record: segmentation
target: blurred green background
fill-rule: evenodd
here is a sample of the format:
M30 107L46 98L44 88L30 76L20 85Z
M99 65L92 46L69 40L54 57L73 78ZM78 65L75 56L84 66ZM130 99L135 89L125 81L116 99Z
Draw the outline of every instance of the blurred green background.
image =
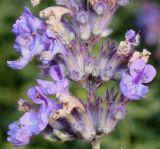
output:
M15 22L22 12L25 6L30 7L34 14L38 15L39 11L46 7L54 4L52 0L44 0L40 5L35 8L32 8L28 0L0 0L0 149L16 149L6 141L6 134L7 128L9 123L18 119L21 113L17 111L16 106L17 100L20 98L27 98L26 93L27 89L35 84L35 80L37 77L38 69L35 62L30 63L25 69L20 71L11 69L6 64L7 59L14 59L18 57L13 48L14 38L13 34L11 32L12 26ZM128 107L128 113L126 119L120 122L113 133L109 136L102 139L102 149L160 149L160 77L159 64L157 60L156 61L153 54L150 61L157 69L158 73L156 78L150 86L150 91L147 97L143 100L131 103ZM114 31L111 38L116 40L118 44L124 37L125 31L131 28L139 31L140 29L136 27L135 22L135 15L137 10L141 4L141 0L131 0L131 3L127 6L119 9L116 14L113 20L111 25ZM34 137L29 145L25 147L21 147L20 149L84 149L88 149L91 147L89 145L79 141L65 142L67 143L59 144L50 142L43 139L41 135ZM72 92L77 96L82 98L85 93L78 88L72 87ZM152 52L154 52L154 47L148 47L143 41L143 37L141 37L142 41L140 46L138 49L146 48ZM99 93L103 96L106 89L104 86ZM158 0L155 2L160 3Z

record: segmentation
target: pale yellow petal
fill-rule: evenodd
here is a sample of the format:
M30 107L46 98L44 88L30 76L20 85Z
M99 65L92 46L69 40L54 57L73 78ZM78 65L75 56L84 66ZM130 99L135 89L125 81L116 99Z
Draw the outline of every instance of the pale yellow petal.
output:
M38 5L40 2L40 0L31 0L31 4L34 6Z
M63 108L53 112L51 115L51 118L55 119L59 119L60 117L64 117L72 112L73 109L77 108L83 111L85 110L84 106L81 101L72 96L64 94L58 94L57 96L62 104L63 104Z
M65 14L71 13L72 12L68 9L60 6L52 6L54 7L49 7L45 9L40 12L40 16L46 18L54 17L57 21L60 21L61 17Z

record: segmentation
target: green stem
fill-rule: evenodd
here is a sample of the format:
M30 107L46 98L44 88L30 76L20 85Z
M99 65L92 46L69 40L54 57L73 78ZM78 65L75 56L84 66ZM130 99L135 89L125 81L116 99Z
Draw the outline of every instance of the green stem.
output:
M92 144L92 149L100 149L100 142L98 141L93 143Z

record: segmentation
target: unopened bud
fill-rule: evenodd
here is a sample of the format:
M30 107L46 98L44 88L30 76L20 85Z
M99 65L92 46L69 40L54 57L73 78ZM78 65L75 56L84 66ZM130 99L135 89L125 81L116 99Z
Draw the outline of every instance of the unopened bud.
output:
M101 15L105 14L105 13L107 9L107 5L103 2L100 2L96 4L94 8L95 12L96 10L97 15Z

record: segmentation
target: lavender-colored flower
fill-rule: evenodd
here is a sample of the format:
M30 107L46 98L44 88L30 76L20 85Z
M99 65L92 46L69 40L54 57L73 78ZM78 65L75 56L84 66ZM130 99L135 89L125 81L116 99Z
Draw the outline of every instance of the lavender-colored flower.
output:
M42 65L46 65L50 64L50 62L55 58L53 57L57 54L61 54L64 55L66 54L66 50L63 44L57 39L56 38L52 31L48 29L46 32L46 37L47 35L46 42L47 42L46 45L46 50L42 51L40 54L40 60L42 63Z
M9 137L8 136L7 140L16 146L22 146L28 144L30 141L30 137L33 135L29 132L31 131L27 128L20 128L19 122L17 121L9 125L9 129L8 133Z
M109 2L107 3L103 1L98 1L93 7L95 12L91 14L89 15L91 15L90 20L91 28L93 35L97 36L104 37L108 36L112 31L113 30L109 29L109 25L112 19L114 12L115 14L116 6L116 2L114 7L113 4Z
M115 103L111 105L110 109L110 113L112 116L114 118L118 120L120 120L124 118L126 114L126 108L124 104L122 103L115 104Z
M89 22L89 16L88 12L86 12L82 11L78 13L77 18L78 23L79 27L80 28L76 30L80 32L78 32L80 38L84 40L85 40L89 39L91 34L91 30Z
M9 61L7 62L9 66L15 69L21 69L25 67L28 63L30 61L31 61L34 56L39 54L45 47L44 39L43 38L41 34L45 30L45 26L44 23L37 18L32 15L31 11L27 8L26 7L20 18L15 22L17 23L13 25L13 32L16 36L16 39L14 47L17 51L18 52L20 52L22 56L17 60L15 61Z
M16 146L22 146L28 144L30 142L30 138L34 135L36 135L40 133L40 132L44 130L48 123L48 120L47 115L46 115L43 113L38 113L34 111L31 111L27 112L21 117L19 121L15 122L10 125L9 124L9 128L8 135L9 135L8 140Z
M122 103L125 101L122 102L117 103L119 104L113 103L111 104L108 110L106 121L105 133L108 134L112 132L116 126L119 120L125 119L124 118L126 114L126 104Z
M127 31L127 32L125 37L128 42L132 45L137 46L139 43L139 38L140 38L139 34L137 34L134 30L131 30Z
M25 67L33 58L35 56L40 55L40 59L42 62L43 63L49 63L53 58L55 54L60 53L65 53L65 49L61 43L55 38L57 38L53 32L47 28L47 27L44 22L33 16L31 12L28 8L25 8L24 12L23 13L20 18L20 19L17 20L16 24L13 25L13 32L16 36L16 39L14 47L17 51L17 52L21 53L22 56L17 60L15 61L9 61L7 62L9 66L15 69L21 69Z
M55 95L63 92L64 93L70 94L69 93L69 81L65 78L63 70L62 65L57 65L59 64L55 65L52 67L51 67L50 71L50 75L53 80L54 81L47 81L38 79L37 82L39 86L38 87L44 94L51 95Z
M156 74L156 70L155 69L152 65L146 64L143 60L139 59L135 59L137 60L133 61L130 67L130 74L124 73L123 72L122 78L120 84L120 89L123 95L127 98L133 100L137 100L142 98L147 94L149 90L147 86L143 85L143 84L151 82L154 78Z
M19 121L13 122L13 123L9 125L9 129L8 134L9 136L7 140L16 146L22 146L27 144L30 142L30 138L34 135L38 135L40 133L45 129L48 124L48 120L51 113L52 112L60 108L60 106L54 101L50 99L45 96L39 91L37 87L36 87L28 90L28 95L32 100L34 103L39 105L38 111L34 108L31 109L22 116Z
M92 144L93 148L97 147L100 148L98 142L102 136L107 135L113 131L119 121L125 117L127 103L144 97L149 90L147 86L143 85L152 81L156 74L156 70L152 65L146 64L151 53L144 49L142 53L134 50L134 47L139 44L139 33L129 29L125 35L125 40L120 42L118 48L114 42L109 40L103 42L99 57L95 57L92 50L94 46L101 38L109 35L113 31L108 27L115 12L120 5L126 5L129 0L116 0L112 1L106 0L56 0L57 6L50 7L45 9L40 12L40 16L46 19L45 23L34 17L27 8L14 26L14 33L17 35L15 47L22 55L19 60L7 63L12 67L18 69L22 69L33 57L38 55L40 62L42 63L40 67L44 75L51 78L52 80L37 79L37 86L29 89L28 94L29 98L33 100L32 104L22 99L18 102L19 105L18 110L25 112L19 121L14 122L9 127L8 136L8 141L17 146L22 146L28 144L32 136L43 132L45 138L54 141L59 141L63 142L75 139L80 139ZM114 88L107 90L106 97L97 97L96 92L99 87L110 80L120 83L121 96L119 97L117 92L115 93ZM87 101L76 99L69 90L70 84L70 80L87 90ZM57 96L55 101L47 97L47 95ZM40 0L32 1L33 5L38 4Z
M73 27L81 39L85 41L94 38L90 35L94 35L95 39L98 35L98 37L105 37L109 35L112 31L113 30L109 29L109 25L116 10L118 5L126 5L128 2L128 0L120 0L113 2L106 1L100 0L89 0L89 2L85 1L75 1L71 0L67 1L63 0L58 0L55 2L59 5L65 6L67 8L72 11L73 15L77 16L77 19L75 20L70 20L73 21ZM89 9L89 4L91 4L92 9ZM87 8L88 10L85 9Z

